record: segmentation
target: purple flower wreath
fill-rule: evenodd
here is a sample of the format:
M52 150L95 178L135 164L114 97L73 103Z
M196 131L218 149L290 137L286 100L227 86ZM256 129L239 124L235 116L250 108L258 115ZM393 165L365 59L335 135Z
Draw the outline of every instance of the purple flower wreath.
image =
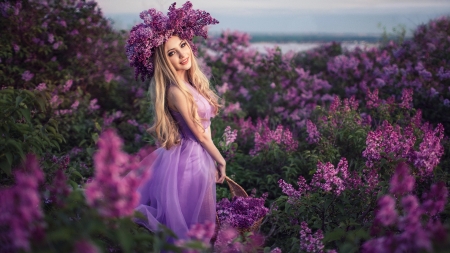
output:
M132 28L126 45L126 53L131 66L135 68L135 79L140 75L143 82L146 78L151 78L154 73L153 56L155 48L161 45L169 39L172 35L176 34L182 39L188 41L193 51L196 52L196 48L192 41L193 36L201 36L207 39L207 31L204 26L220 23L216 19L212 18L209 13L201 10L193 10L191 2L187 1L181 8L176 9L176 2L171 5L166 17L162 12L152 9L140 13L140 17L144 22L136 25Z

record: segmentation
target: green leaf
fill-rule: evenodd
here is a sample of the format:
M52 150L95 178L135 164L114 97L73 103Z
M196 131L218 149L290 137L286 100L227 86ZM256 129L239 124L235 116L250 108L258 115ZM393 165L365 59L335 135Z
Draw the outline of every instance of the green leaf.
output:
M9 175L13 174L11 172L11 165L6 161L0 161L0 169L8 175Z
M12 139L8 139L10 140L7 140L7 144L9 144L14 147L15 147L18 153L21 157L23 160L25 157L25 156L22 149L21 144Z
M19 96L16 97L16 102L15 106L18 107L19 105L23 100L23 98Z
M93 156L92 155L94 152L95 151L94 148L86 148L86 152L87 152L89 156Z
M119 242L124 252L131 252L132 241L130 238L129 233L125 233L125 231L121 229L118 229L117 232Z
M93 133L91 136L93 141L96 143L97 143L98 139L99 138L98 133Z
M98 122L95 122L95 126L98 131L101 131L102 129Z
M339 227L334 230L325 234L325 236L323 240L324 243L335 241L340 239L344 237L345 233L345 232L341 227L340 229Z
M68 182L72 187L74 190L78 189L78 184L72 180L68 180Z
M31 123L31 119L30 112L28 109L22 109L24 108L20 109L19 110L24 118L27 120L27 123Z
M9 165L11 166L12 164L13 158L11 153L9 152L5 154L5 156L7 159Z
M55 128L50 126L46 126L47 131L48 130L55 135L57 134L56 131L56 129Z
M84 177L76 170L74 170L70 173L75 175L82 179Z

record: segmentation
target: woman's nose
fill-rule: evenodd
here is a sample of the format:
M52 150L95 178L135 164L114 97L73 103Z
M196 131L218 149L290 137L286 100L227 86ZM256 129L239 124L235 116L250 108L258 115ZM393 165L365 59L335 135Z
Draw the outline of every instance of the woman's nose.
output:
M178 53L180 59L181 59L185 58L185 54L186 56L185 52L181 51Z

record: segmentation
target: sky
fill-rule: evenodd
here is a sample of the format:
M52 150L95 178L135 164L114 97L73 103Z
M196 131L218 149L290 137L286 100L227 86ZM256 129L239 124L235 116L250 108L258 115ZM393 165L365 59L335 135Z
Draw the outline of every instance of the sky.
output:
M450 15L450 0L313 0L191 0L194 8L208 11L212 16L220 21L219 25L211 26L210 31L216 32L227 29L244 31L251 33L284 33L291 34L314 33L359 34L381 34L384 26L389 33L395 27L402 24L408 30L412 30L418 25L426 22L431 19L444 15ZM175 0L96 0L105 15L114 21L116 28L129 29L135 22L140 22L139 12L153 7L166 13L169 6ZM178 1L178 6L182 5L185 1Z

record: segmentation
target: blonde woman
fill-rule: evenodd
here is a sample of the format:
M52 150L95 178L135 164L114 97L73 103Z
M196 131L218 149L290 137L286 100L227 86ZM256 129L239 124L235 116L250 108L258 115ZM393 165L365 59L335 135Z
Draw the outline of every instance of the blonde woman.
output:
M210 118L217 114L219 107L218 98L210 88L208 80L198 67L193 51L192 39L194 35L206 37L205 25L219 23L207 13L199 10L193 10L191 2L186 2L180 9L175 8L175 3L170 7L167 16L153 9L140 13L144 22L132 28L127 45L127 55L131 64L136 70L136 78L140 75L142 79L151 78L150 87L150 95L154 110L154 124L149 130L155 135L160 146L151 156L156 156L156 160L149 166L151 173L150 179L141 184L138 190L142 198L136 209L144 215L146 219L136 219L138 223L153 231L157 230L159 223L167 226L181 239L186 239L188 231L193 224L204 223L214 224L216 215L216 190L215 183L222 183L226 175L226 162L211 139Z

